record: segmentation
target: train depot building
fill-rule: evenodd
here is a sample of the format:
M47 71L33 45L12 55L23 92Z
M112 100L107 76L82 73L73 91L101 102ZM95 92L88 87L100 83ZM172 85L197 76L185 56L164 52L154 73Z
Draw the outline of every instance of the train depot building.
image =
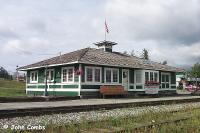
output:
M29 95L43 95L46 87L48 95L61 96L84 96L100 97L100 91L99 91L102 86L106 86L111 89L114 89L120 86L130 95L145 94L163 94L168 93L172 94L176 93L176 72L182 72L182 70L177 68L166 65L137 57L113 51L112 47L118 43L108 41L96 42L95 44L98 48L86 48L58 56L19 68L20 71L26 71L27 75L26 88L26 93Z

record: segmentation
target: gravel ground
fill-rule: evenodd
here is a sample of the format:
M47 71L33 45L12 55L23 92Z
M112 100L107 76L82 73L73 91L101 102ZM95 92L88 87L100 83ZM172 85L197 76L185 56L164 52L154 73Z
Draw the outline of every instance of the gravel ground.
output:
M110 117L135 116L142 114L142 113L155 112L173 111L180 110L188 108L200 108L200 102L195 102L197 103L186 103L182 104L166 105L153 106L143 107L123 108L122 109L106 110L95 111L85 112L74 113L58 114L49 115L39 116L32 116L20 117L4 119L0 119L0 128L3 128L3 126L8 125L9 128L12 125L42 125L44 126L50 124L57 124L57 125L66 123L78 123L87 120L93 121L105 119Z

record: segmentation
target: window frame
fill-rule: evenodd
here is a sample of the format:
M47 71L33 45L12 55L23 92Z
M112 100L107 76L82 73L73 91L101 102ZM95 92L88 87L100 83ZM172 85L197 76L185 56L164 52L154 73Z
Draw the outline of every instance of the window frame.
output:
M147 70L149 71L145 70L144 72L145 78L145 82L144 80L145 83L150 81L151 82L152 81L157 82L159 82L159 71L155 71ZM146 73L148 73L148 81L146 81ZM157 73L157 80L155 81L155 73ZM151 73L153 73L153 80L151 80Z
M48 78L47 76L47 82L53 82L54 81L55 71L54 69L47 69L47 70L50 74L52 77L51 72L52 70L53 72L53 78L54 79L50 80ZM46 78L46 76L44 79L45 82ZM46 72L46 74L47 74L47 73Z
M85 82L87 83L101 83L102 81L102 68L101 67L87 66L85 68ZM88 81L87 78L87 71L88 67L90 69L92 69L92 81ZM99 74L100 78L100 81L98 82L99 81L95 81L95 77L96 77L95 73L95 69L99 69L100 71L100 76Z
M34 71L30 71L30 83L38 83L38 70ZM33 80L32 77L32 73L34 73L34 78L35 76L36 72L37 74L37 80Z
M74 76L75 72L74 71L74 67L62 67L62 69L61 74L62 72L61 77L61 82L64 83L73 83L74 81ZM72 81L69 81L68 78L68 70L71 69L73 70L73 73L72 76L73 74ZM66 70L66 81L63 81L63 70Z
M145 79L143 79L143 71L141 70L135 70L134 73L134 81L136 85L140 85L143 84L143 83ZM140 81L142 82L137 82L137 79L138 75L137 77L138 73L140 76Z
M170 88L171 78L171 73L163 73L162 71L161 76L161 89L170 89L171 87ZM170 77L169 78L168 82L166 82L166 76ZM163 81L163 76L165 76L165 81ZM167 83L169 86L169 88L166 88ZM162 84L163 85L164 83L165 87L163 88Z
M106 83L115 84L119 84L119 68L105 68L104 71L104 82ZM107 82L106 79L106 70L110 70L111 72L111 82ZM116 70L117 72L117 82L113 82L113 71Z

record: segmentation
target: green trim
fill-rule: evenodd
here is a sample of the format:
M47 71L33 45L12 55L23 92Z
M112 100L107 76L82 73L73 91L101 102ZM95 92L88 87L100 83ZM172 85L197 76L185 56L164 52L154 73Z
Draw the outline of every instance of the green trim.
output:
M63 88L78 88L78 85L63 85Z
M45 88L45 85L38 85L38 88Z
M27 88L37 88L37 85L30 85L32 86L27 86Z
M78 92L72 91L66 91L68 92L64 91L48 91L48 95L61 96L78 96ZM27 94L30 95L42 95L45 93L42 91L27 91Z
M61 85L49 85L49 88L61 88Z

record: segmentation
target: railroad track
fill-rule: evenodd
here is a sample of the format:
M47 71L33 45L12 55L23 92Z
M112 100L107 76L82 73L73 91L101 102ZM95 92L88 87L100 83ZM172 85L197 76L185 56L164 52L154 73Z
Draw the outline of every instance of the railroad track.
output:
M133 126L133 128L126 129L122 127L109 127L109 129L105 128L95 128L88 130L84 131L84 130L80 132L83 133L103 133L101 132L106 133L120 133L133 132L137 132L139 133L144 131L144 130L148 131L147 130L151 131L150 130L155 127L159 127L167 124L176 124L180 122L188 120L192 118L192 116L184 116L184 117L172 119L173 120L164 120L157 122L143 123L137 126Z
M100 110L107 110L119 108L135 107L148 106L165 105L183 103L196 102L200 102L200 98L192 98L190 99L175 99L177 100L172 99L156 101L148 101L138 102L120 103L107 104L91 105L86 105L72 106L68 106L50 107L28 108L18 109L0 110L0 119L7 118L19 117L30 116L36 116L52 114L65 113L82 112Z

